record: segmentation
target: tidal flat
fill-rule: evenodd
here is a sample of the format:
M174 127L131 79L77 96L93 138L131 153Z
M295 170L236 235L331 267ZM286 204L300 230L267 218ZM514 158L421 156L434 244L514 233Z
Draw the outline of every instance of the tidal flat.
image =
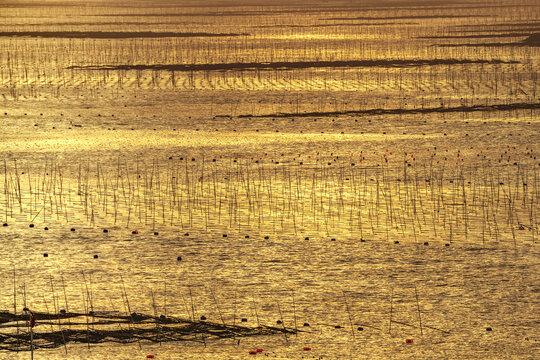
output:
M534 0L453 1L405 0L329 1L138 1L132 2L15 0L0 4L0 280L0 359L57 359L238 359L262 357L276 359L538 359L539 306L540 104L538 90L540 5Z

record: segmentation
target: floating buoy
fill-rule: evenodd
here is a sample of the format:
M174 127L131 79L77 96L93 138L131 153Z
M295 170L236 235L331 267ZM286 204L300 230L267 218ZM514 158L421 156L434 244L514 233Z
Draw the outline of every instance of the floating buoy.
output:
M34 224L30 224L29 227L32 228L34 227Z
M282 321L281 320L277 320L276 322L278 325L282 324Z
M269 236L265 236L264 239L268 240L269 238Z
M309 237L305 237L305 240L309 240Z
M448 247L451 245L448 243L446 243L445 246Z
M184 236L189 236L189 233L185 233Z
M97 254L94 254L93 258L96 259L99 257Z
M227 237L227 234L223 234L222 237L225 238Z
M8 223L3 223L3 227L7 227L8 225Z
M48 253L44 253L43 256L44 257L48 257Z
M63 315L66 314L66 310L64 309L62 309L58 312L61 312L59 313Z
M263 349L259 348L256 350L256 352L261 353L263 352Z
M157 232L152 233L157 236L158 235L160 234Z
M309 327L310 325L310 324L306 322L306 323L303 324L304 327Z
M492 331L492 328L491 327L487 327L486 330L487 331Z
M150 354L145 357L147 358L154 358L154 355Z
M247 322L248 321L247 318L243 318L242 317L241 322Z
M393 242L395 243L393 244L399 244L399 241L397 240Z
M246 240L247 239L251 237L249 235L245 235Z
M48 227L44 227L44 230L47 231L50 229Z
M367 240L364 239L360 239L361 242L365 242Z
M359 331L363 331L364 330L363 327L358 327L357 330Z
M206 316L202 315L200 318L201 321L205 321L207 319Z
M312 349L309 347L304 347L303 350L305 351L309 351Z
M133 229L132 234L138 234L138 230L134 230Z
M334 238L332 238L331 241L336 241L336 239Z
M108 229L103 229L103 233L108 233Z
M339 329L342 327L339 325L335 325L334 328Z
M182 259L181 255L180 257L179 255L177 258L177 261L181 261Z
M429 245L429 242L425 241L427 242L424 242L424 245L427 246Z
M258 353L254 350L250 350L249 353L251 355L255 355Z
M71 232L75 232L76 229L75 228L71 228L70 230Z
M413 339L406 339L406 343L413 343Z

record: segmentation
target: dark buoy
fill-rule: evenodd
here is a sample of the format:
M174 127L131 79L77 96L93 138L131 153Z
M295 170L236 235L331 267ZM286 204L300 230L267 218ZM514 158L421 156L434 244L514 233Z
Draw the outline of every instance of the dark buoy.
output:
M305 237L305 240L309 240L309 237Z
M184 236L189 236L189 233L185 233Z
M44 253L43 256L44 257L48 257L48 253Z
M103 233L108 233L108 229L103 229Z
M160 234L157 232L152 233L157 236L158 235Z
M486 330L487 331L492 331L492 328L491 327L487 327Z
M304 327L309 327L310 325L310 324L306 322L306 323L303 324Z
M137 230L133 230L132 233L133 235L138 234L138 231Z
M206 316L202 315L200 318L201 321L205 321L207 319Z
M363 331L364 330L363 327L358 327L357 330L359 331Z
M75 232L75 228L71 228L70 230L71 232Z
M99 257L97 254L94 254L93 258L96 259Z
M360 239L361 242L365 242L367 240L364 239Z
M50 229L48 227L44 227L44 230L47 231Z
M8 223L3 223L3 227L7 227L8 225Z
M227 237L227 234L223 234L222 237L225 238Z
M93 311L89 311L89 315L92 316L96 315L95 314L95 312Z
M177 258L177 261L181 261L182 259L181 255L180 257L179 255Z
M30 224L29 227L32 228L34 227L34 224Z
M66 310L65 309L61 309L59 312L61 313L59 314L65 315L66 314Z
M399 241L397 240L393 242L395 243L393 244L399 244Z
M241 322L245 322L243 323L247 322L247 318L243 318L242 317Z
M340 329L342 327L340 325L336 325L334 326L336 329Z
M268 240L269 238L269 236L265 236L264 239Z
M277 320L276 322L278 325L282 324L282 321L281 320Z
M246 240L247 239L251 237L249 235L245 235Z
M446 243L445 246L448 247L451 245L448 243Z
M429 245L429 242L425 241L427 242L424 242L424 245L427 246Z
M336 239L335 238L331 238L331 241L336 241Z

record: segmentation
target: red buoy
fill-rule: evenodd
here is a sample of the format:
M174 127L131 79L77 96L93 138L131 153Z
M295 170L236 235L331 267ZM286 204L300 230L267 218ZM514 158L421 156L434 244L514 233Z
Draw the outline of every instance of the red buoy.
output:
M255 355L258 353L256 351L252 350L250 350L249 353L251 355Z
M263 352L263 349L259 348L255 351L261 353Z
M406 343L413 343L413 339L406 339Z
M145 357L147 358L154 358L154 355L150 354Z
M303 350L305 351L309 351L312 349L309 347L304 347Z

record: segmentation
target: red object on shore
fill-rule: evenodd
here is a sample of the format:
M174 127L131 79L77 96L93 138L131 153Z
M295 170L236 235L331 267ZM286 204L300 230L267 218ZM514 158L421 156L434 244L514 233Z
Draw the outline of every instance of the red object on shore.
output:
M255 355L258 353L256 351L252 350L250 350L249 353L251 355Z
M33 312L31 310L30 312L30 319L29 324L30 328L36 327L35 326L35 324L36 320Z
M263 352L263 349L259 348L256 350L256 352L261 353Z
M413 339L406 339L406 343L413 343Z
M309 351L312 349L309 347L304 347L303 350L305 351Z

